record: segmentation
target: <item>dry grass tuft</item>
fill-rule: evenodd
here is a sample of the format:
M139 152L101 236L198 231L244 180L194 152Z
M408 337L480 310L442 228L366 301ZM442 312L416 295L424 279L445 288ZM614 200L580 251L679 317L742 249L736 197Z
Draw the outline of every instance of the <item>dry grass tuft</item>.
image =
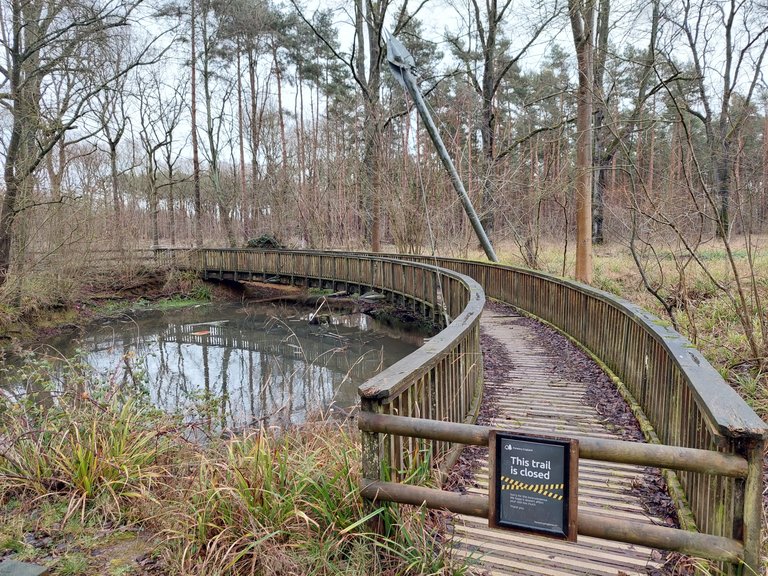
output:
M40 393L17 400L7 393L0 401L0 519L18 518L0 532L0 546L29 558L52 562L44 549L24 544L26 534L44 534L49 546L93 551L85 573L107 573L105 566L98 567L99 545L92 535L126 529L141 530L141 540L154 542L164 573L198 575L357 574L453 574L468 571L461 562L454 562L436 531L436 515L407 507L385 506L366 510L357 489L362 470L359 433L350 422L321 421L286 430L269 429L251 430L229 438L210 438L204 443L192 442L196 423L185 423L154 410L143 397L94 379L74 364L64 391ZM30 377L38 384L47 377L45 362L29 364ZM385 534L372 533L370 528L373 518L389 529ZM70 564L78 561L74 554L65 560Z

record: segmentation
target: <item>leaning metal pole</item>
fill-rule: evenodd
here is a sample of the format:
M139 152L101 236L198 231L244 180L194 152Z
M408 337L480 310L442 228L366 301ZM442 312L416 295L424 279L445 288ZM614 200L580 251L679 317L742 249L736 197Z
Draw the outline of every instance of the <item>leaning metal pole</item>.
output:
M408 90L431 138L437 150L439 156L451 179L452 184L459 197L477 236L490 262L499 262L496 254L458 174L428 110L411 70L415 64L412 56L402 44L392 35L388 33L387 44L387 57L390 69L398 82Z

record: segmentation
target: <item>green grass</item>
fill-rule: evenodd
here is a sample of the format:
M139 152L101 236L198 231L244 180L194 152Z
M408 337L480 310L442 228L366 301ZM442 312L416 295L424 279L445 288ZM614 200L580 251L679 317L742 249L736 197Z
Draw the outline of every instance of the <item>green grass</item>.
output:
M54 565L52 573L58 576L86 576L92 573L91 570L88 558L80 553L72 553L64 556Z
M97 316L108 317L113 317L134 312L140 312L149 310L166 311L170 311L182 309L203 304L209 304L212 298L210 288L206 287L202 287L196 290L193 295L175 295L170 297L152 301L141 298L134 301L127 301L117 300L107 302L95 308L94 312Z
M319 288L313 287L308 289L307 294L314 296L323 296L333 294L335 290L324 288Z
M161 300L147 305L147 308L164 311L181 309L210 303L211 297L209 292L205 293L202 290L194 296L187 297L179 296Z

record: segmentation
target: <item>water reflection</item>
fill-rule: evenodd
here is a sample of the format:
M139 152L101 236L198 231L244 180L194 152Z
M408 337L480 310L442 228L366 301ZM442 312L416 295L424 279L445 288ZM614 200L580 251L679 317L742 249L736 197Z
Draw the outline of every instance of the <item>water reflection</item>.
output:
M347 407L357 403L357 386L378 371L396 362L420 345L420 337L383 328L368 316L357 314L324 316L319 324L309 325L307 312L292 308L263 307L257 308L232 305L216 305L163 313L157 312L95 327L78 340L59 338L47 342L65 357L73 357L79 348L85 361L103 377L126 385L145 386L153 404L166 411L185 414L189 418L209 417L216 428L235 428L262 423L284 425L304 421L309 415L327 410L333 405Z

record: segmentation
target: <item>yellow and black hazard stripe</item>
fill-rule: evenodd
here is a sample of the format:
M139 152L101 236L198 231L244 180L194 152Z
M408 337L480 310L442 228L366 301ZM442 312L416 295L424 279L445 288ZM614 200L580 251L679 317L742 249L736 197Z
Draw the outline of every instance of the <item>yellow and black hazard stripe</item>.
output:
M503 490L512 490L533 492L556 500L563 500L563 494L556 492L564 490L564 484L527 484L502 475L501 478L502 483L501 488Z

